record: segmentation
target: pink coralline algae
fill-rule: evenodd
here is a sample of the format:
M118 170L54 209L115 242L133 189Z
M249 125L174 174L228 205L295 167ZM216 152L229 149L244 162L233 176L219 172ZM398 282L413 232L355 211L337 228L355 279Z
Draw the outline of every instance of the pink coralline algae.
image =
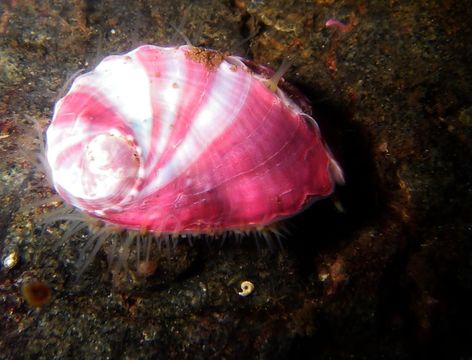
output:
M216 232L260 228L300 212L315 200L330 195L336 182L343 182L342 171L324 143L316 123L310 116L310 107L306 99L293 87L271 70L235 56L227 56L218 52L189 46L163 47L144 45L124 55L106 57L94 70L76 78L67 94L56 104L53 119L47 131L47 157L55 189L66 202L94 217L124 229L173 234Z
M338 20L334 19L328 19L325 24L326 27L333 27L338 29L341 31L346 32L351 30L352 26L351 24L345 24Z

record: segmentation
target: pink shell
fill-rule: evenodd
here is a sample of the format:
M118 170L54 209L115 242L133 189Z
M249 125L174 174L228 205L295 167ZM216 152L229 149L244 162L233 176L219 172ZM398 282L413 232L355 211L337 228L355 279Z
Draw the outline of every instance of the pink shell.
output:
M304 98L291 99L296 92L286 93L279 87L275 93L268 89L264 75L267 69L253 65L243 59L208 50L186 46L167 48L145 45L123 55L107 57L92 71L77 78L68 93L56 104L53 119L47 131L47 155L55 188L65 201L95 217L127 229L139 229L172 234L191 232L213 232L261 227L294 214L305 208L314 199L327 196L333 191L334 181L342 181L342 172L323 143L316 123L302 111Z

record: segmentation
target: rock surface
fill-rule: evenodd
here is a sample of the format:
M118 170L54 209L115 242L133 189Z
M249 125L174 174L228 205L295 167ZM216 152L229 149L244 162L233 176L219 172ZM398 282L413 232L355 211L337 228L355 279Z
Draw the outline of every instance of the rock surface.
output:
M363 358L466 358L472 356L470 319L472 314L471 171L472 131L471 8L466 1L295 1L172 1L158 0L126 1L34 1L8 0L0 2L0 255L0 359L192 358L307 358L328 359ZM90 69L107 54L125 52L141 44L182 44L178 28L193 44L238 54L276 68L285 57L294 64L285 77L300 87L312 102L323 133L346 172L346 186L338 189L335 200L325 199L285 224L290 230L282 250L273 251L251 238L239 243L200 239L193 245L180 241L169 255L159 257L156 275L125 289L114 287L106 260L106 246L79 280L75 280L77 258L87 238L86 232L61 243L67 224L54 224L43 233L36 219L53 206L37 207L38 201L53 196L45 178L31 162L40 148L30 116L45 130L55 102L65 91L64 84L78 69ZM46 282L53 293L49 303L37 309L26 303L20 288L32 278ZM241 281L252 281L255 291L245 298L238 295ZM338 19L337 26L326 26L327 19Z

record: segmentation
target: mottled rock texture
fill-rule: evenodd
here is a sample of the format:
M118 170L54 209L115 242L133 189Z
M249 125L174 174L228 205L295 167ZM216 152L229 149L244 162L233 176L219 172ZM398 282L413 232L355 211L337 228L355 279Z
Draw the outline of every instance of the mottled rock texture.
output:
M375 359L440 358L454 359L471 357L472 279L471 205L472 53L471 8L467 1L301 1L229 1L103 0L45 1L7 0L0 2L0 248L2 260L17 253L18 264L0 268L0 359L37 359L258 358ZM52 207L34 208L38 201L52 195L45 178L29 161L39 152L32 117L45 129L55 101L65 92L64 84L78 69L91 69L105 55L127 51L143 43L166 45L183 43L176 27L196 45L239 54L276 68L287 57L293 64L286 77L301 88L314 104L316 119L346 173L346 186L338 189L335 199L324 199L286 224L290 233L284 241L284 249L273 252L264 244L259 250L253 237L242 242L196 239L193 246L181 240L169 255L157 255L158 267L155 275L124 288L115 287L107 265L105 246L79 280L75 280L77 259L88 234L81 233L61 244L67 225L51 225L43 233L36 219ZM30 279L44 280L52 290L51 302L36 310L22 298L21 286ZM237 295L241 281L250 280L256 288L248 298ZM329 18L339 20L345 26L325 27Z

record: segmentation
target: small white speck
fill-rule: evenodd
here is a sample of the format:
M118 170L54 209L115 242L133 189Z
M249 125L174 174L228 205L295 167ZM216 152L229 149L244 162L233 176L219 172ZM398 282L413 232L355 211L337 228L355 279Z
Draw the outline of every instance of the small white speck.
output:
M250 281L243 281L240 286L242 291L238 292L239 297L240 296L245 297L249 295L253 292L255 288L254 284Z
M318 275L320 281L324 282L329 276L329 273L323 272Z
M120 132L116 129L110 129L109 132L110 135L115 136L120 136Z
M12 252L3 260L3 264L4 268L9 269L13 268L18 262L19 259L19 255L17 251L16 250Z
M111 29L110 32L112 35L116 34L116 30L115 29Z

